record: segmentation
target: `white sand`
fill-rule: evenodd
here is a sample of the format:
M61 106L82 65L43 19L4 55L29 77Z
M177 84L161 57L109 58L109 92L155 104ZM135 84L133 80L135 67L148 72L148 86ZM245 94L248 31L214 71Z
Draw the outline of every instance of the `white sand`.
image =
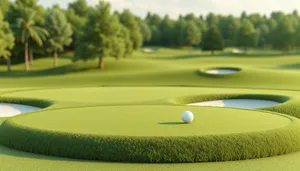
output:
M40 108L31 106L15 104L5 103L0 103L0 117L10 117L26 113L36 111L42 109Z
M245 52L245 50L239 49L233 49L232 52L234 54L244 54Z
M213 70L209 70L205 72L209 74L222 75L227 75L232 74L238 72L238 70L228 69L211 69Z
M191 106L203 106L222 107L229 107L234 108L251 109L255 109L268 107L280 104L280 103L272 101L264 100L245 99L231 99L229 100L223 100L209 101L196 103L188 104L186 105Z
M145 48L144 47L143 52L147 53L151 53L155 52L155 50L150 48Z

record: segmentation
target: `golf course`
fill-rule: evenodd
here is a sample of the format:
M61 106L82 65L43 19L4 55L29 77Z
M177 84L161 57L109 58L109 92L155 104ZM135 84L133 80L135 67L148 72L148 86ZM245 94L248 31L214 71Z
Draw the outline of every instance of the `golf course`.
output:
M1 116L0 137L0 170L71 170L206 170L292 170L296 170L300 167L298 163L300 155L300 87L300 74L296 65L300 57L296 55L283 55L279 52L272 51L273 55L265 55L262 51L252 50L246 55L239 56L231 55L228 49L213 56L205 52L194 50L187 54L185 50L163 48L159 48L154 53L138 51L130 58L118 60L105 57L106 69L100 70L93 68L94 61L72 63L72 52L65 53L57 68L52 68L48 58L36 59L31 72L26 73L22 72L24 66L20 64L12 65L12 72L7 73L5 65L0 67L0 95L1 104L16 104L37 107L31 112L20 113L11 117ZM194 121L186 125L181 119L182 111L190 111L194 113ZM242 103L248 103L248 107L257 100L260 106L247 109ZM209 106L215 101L222 101L222 105ZM240 105L239 100L244 100Z
M300 171L300 14L297 10L299 2L267 1L226 1L217 0L197 1L169 0L165 1L151 0L0 0L0 171L158 171Z

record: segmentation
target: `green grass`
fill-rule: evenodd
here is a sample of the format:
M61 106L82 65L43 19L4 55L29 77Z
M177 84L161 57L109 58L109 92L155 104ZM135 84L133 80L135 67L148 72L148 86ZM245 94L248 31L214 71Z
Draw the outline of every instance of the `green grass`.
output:
M261 114L249 113L240 111L234 115L232 111L228 111L229 118L225 118L214 116L196 115L196 117L203 118L203 120L189 125L181 125L180 128L173 125L173 129L165 125L165 128L161 129L161 125L157 125L157 120L148 118L156 118L155 115L151 117L145 113L145 117L141 116L136 120L144 123L130 121L138 115L132 116L127 114L124 119L122 115L115 121L114 125L109 125L114 118L97 116L98 110L88 108L75 111L69 111L53 112L37 115L31 115L8 120L2 124L0 131L1 143L13 148L30 152L39 153L50 155L83 159L118 162L168 163L199 162L205 162L239 160L274 156L294 152L300 149L300 122L296 119L290 118L291 120L270 114ZM141 110L137 107L117 107L120 109L114 109L128 113L134 110L144 111L142 110L154 110L152 111L167 110L163 107L154 108L145 107ZM207 110L192 109L195 111L208 113L212 112L221 111L215 109ZM223 121L232 126L228 128L218 124ZM84 113L88 113L86 117L91 119L80 119ZM266 119L273 124L267 124L259 119ZM192 129L205 129L194 134ZM74 115L66 115L62 117L63 113L73 113ZM253 128L253 124L246 122L255 122L257 127ZM176 108L172 108L171 112L177 112ZM167 121L168 117L162 117L158 117ZM218 115L227 115L226 111ZM190 136L184 136L188 130ZM73 117L71 123L66 121ZM41 121L45 124L34 124ZM237 132L233 130L237 128L241 129ZM118 114L110 111L106 112L112 112L113 116ZM142 118L150 120L147 123ZM144 131L138 130L141 126ZM79 130L80 126L85 128ZM96 122L97 119L103 121ZM174 136L174 132L179 134ZM212 121L213 118L218 121ZM104 113L100 115L108 115ZM145 132L145 136L141 134Z
M42 130L46 130L58 132L65 132L77 134L90 134L102 136L142 136L146 137L151 136L165 137L192 136L217 135L222 134L233 134L251 132L256 132L275 129L287 126L292 123L290 119L282 116L255 111L243 110L229 109L211 108L202 108L196 107L152 105L148 106L144 105L128 105L126 106L108 106L96 107L74 108L59 110L51 110L37 113L26 116L13 118L10 121L17 125L34 129ZM190 110L194 112L195 116L195 121L191 124L184 124L181 120L181 111ZM228 126L223 124L228 122ZM265 122L267 120L270 122Z
M240 97L249 93L253 97L264 97L284 103L280 105L253 112L264 113L270 111L289 115L300 118L300 114L299 69L300 56L295 52L282 56L281 52L269 51L260 51L252 50L248 54L240 56L231 55L229 49L212 56L205 52L181 50L160 48L157 52L149 54L137 51L132 58L119 60L105 59L106 67L103 71L96 69L96 61L72 63L69 57L71 53L60 59L60 66L56 68L51 68L52 58L41 59L35 60L31 73L23 73L24 66L20 64L12 66L14 72L7 74L5 66L0 66L0 93L3 99L13 99L26 104L26 100L20 101L20 99L43 99L49 102L56 101L53 105L39 114L50 112L54 115L59 115L60 119L69 118L63 111L75 107L79 110L109 106L118 110L117 106L124 105L128 107L132 105L151 107L157 106L166 107L166 111L172 111L168 109L185 103L181 98L198 100ZM300 153L293 153L276 157L242 161L192 164L128 164L82 161L45 156L22 152L0 146L0 159L1 163L0 170L99 170L99 168L106 170L226 170L240 170L244 171L251 170L299 170L299 164ZM278 141L277 131L273 140L271 137L272 142L256 147L258 148L267 146L267 150L260 154L249 153L245 158L252 158L281 154L297 150L296 143L289 143L292 138L298 141L297 135L291 136L292 131L286 131L289 133L279 134L284 137ZM219 68L227 67L240 68L241 72L228 76L211 76L200 72L210 68ZM53 128L57 127L54 120L49 119L49 123L40 116L40 121L30 122L24 124L42 128L44 122L46 127L50 128L49 124L53 124ZM240 116L239 113L245 110L229 109L208 109L219 111L231 111L227 116L233 115ZM274 135L266 132L277 130L277 128L263 131L261 138ZM224 153L231 156L223 156L226 160L234 155L239 156L233 151ZM257 123L262 123L268 119L261 119ZM27 116L38 116L38 113ZM284 126L278 129L284 129L289 126ZM279 126L280 124L265 122ZM287 149L275 148L281 146ZM13 121L7 120L8 125ZM20 116L12 119L24 118ZM21 134L18 130L15 134ZM1 118L0 122L6 120ZM157 160L162 159L157 156ZM167 158L171 160L172 156Z
M229 90L225 89L185 88L164 88L160 87L154 88L77 88L65 89L33 90L11 93L4 96L14 98L18 96L30 98L43 97L52 101L56 100L55 106L68 101L71 105L65 109L53 108L43 111L10 119L2 125L0 130L2 143L14 148L26 151L51 155L84 159L89 159L106 161L133 162L196 162L237 160L271 156L296 151L300 147L298 133L298 126L288 126L292 120L277 115L245 110L213 108L186 107L180 105L206 100L243 98L271 100L284 103L275 107L276 110L281 110L283 114L291 111L285 112L285 106L293 102L294 94L282 92L282 95L254 94L255 90L248 90L249 94L219 94L204 95L209 90L213 92L219 90L238 93L246 90L233 89ZM185 110L190 110L195 113L196 119L192 124L180 124L180 113ZM171 97L177 94L191 94L196 92L201 95ZM266 140L274 142L274 146L266 145ZM137 99L131 99L128 93L135 94ZM81 97L80 100L67 94L75 94ZM85 98L89 103L78 105L79 100L84 102ZM101 95L115 97L110 100L109 98L103 99ZM297 125L297 120L293 119L293 125ZM150 150L145 152L145 144ZM225 149L221 154L219 149ZM270 93L269 90L261 93ZM98 94L99 96L88 97ZM188 146L183 146L184 142ZM239 144L239 149L235 146ZM109 148L109 152L104 151Z

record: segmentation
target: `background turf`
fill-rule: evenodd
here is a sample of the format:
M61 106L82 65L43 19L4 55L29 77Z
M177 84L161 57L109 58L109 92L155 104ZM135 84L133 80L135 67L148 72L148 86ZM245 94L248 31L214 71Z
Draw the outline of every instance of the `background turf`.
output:
M118 61L106 59L106 64L107 68L103 71L99 71L95 69L89 69L97 63L94 62L71 64L68 58L63 59L61 66L55 69L49 69L52 59L45 59L37 60L32 68L36 71L28 74L19 71L24 69L23 65L13 66L13 70L18 70L9 75L5 73L5 66L0 66L1 74L1 87L11 88L12 87L20 88L26 87L30 89L36 89L48 87L72 87L113 85L118 86L130 85L140 86L180 86L184 85L191 86L203 86L222 87L226 88L233 87L238 87L241 89L231 90L233 89L224 90L220 89L206 88L207 93L240 93L247 92L255 94L259 93L268 94L278 94L292 96L291 101L278 108L272 108L273 111L292 114L299 117L299 78L299 56L281 56L281 54L276 52L253 52L248 55L234 57L227 54L218 54L211 58L208 54L197 52L187 55L185 51L165 49L161 49L159 53L149 54L137 53L134 58ZM33 170L37 168L41 170L81 170L85 169L94 170L101 168L108 170L153 170L157 169L174 170L184 169L191 170L200 168L206 170L298 170L299 158L298 153L264 159L234 162L170 165L149 165L115 164L92 162L86 162L70 161L65 159L61 160L54 158L24 153L2 147L0 147L0 153L1 169L8 170ZM101 96L102 92L98 94L91 92L89 96L93 95L91 99L82 97L83 93L77 95L69 94L69 98L60 97L59 103L50 108L64 108L72 106L72 102L86 101L82 106L92 105L99 105L124 102L133 104L133 100L128 100L120 93L115 101L107 96ZM225 67L243 68L242 72L233 76L227 77L209 77L199 74L199 70L211 67ZM168 95L157 97L164 101L168 98L176 98L179 96L192 95L192 93L185 91L174 89ZM33 98L49 97L51 93L47 95L41 93L37 95L28 91L24 95L28 96L36 96ZM0 93L17 91L16 90L0 90ZM157 99L146 97L145 101L158 100ZM24 97L23 94L13 94L17 97ZM43 74L49 74L52 75L44 79ZM145 96L150 96L151 92L147 93L144 92ZM286 90L294 90L292 91L279 91L275 89ZM95 96L101 97L92 99ZM111 93L115 90L111 89ZM163 89L160 91L167 91Z

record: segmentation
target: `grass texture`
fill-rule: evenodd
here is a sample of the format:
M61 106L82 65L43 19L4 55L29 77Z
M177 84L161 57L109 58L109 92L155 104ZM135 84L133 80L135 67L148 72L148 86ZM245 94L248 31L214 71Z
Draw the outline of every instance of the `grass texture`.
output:
M128 105L122 106L78 108L61 110L52 110L16 117L5 121L0 128L0 142L5 145L20 150L42 154L81 159L120 162L165 163L207 162L240 160L274 156L297 151L300 146L300 127L298 119L278 115L245 110L212 108L208 108L164 106L164 100L158 100L157 103L162 103L161 106L145 106L141 105L135 106ZM170 102L185 103L224 98L257 98L282 102L286 102L289 98L285 96L265 95L234 95L202 96L180 97ZM194 111L199 120L190 125L180 124L180 112L177 117L175 113L188 109ZM224 121L231 126L224 127ZM159 123L169 123L163 126Z
M268 131L237 134L230 134L209 136L169 137L138 137L116 136L99 136L84 134L75 134L59 132L46 131L19 126L11 120L3 122L0 131L1 139L1 143L10 147L21 150L55 156L115 162L170 163L201 162L231 161L275 156L297 151L300 147L300 126L298 120L293 120L293 123L283 128Z
M268 111L285 114L300 118L300 113L299 72L299 54L289 54L284 56L279 52L269 52L255 51L243 56L233 56L229 54L230 50L212 55L193 50L189 55L186 50L160 49L155 53L150 54L139 52L132 58L117 61L105 58L106 68L102 71L95 69L96 60L85 63L71 63L68 57L61 58L59 68L50 68L52 64L52 58L41 59L35 60L31 73L22 72L24 65L13 65L13 73L5 73L6 67L0 65L0 87L5 89L0 90L1 97L15 99L16 104L21 99L44 99L48 102L56 102L39 114L53 110L61 112L68 108L80 108L104 106L136 105L151 105L174 106L183 104L182 97L193 97L197 100L205 100L204 96L209 95L215 100L222 98L236 98L246 94L254 95L267 96L273 99L275 95L280 97L279 102L284 102L277 106L261 109L261 112ZM0 170L40 170L73 170L97 170L101 169L110 170L207 170L238 170L245 171L260 170L277 171L281 170L294 171L299 170L299 152L268 158L228 162L218 162L194 164L129 164L96 162L66 159L21 152L0 145ZM240 72L227 76L204 75L200 73L211 68L240 68ZM0 124L7 125L16 126L10 119L0 117ZM290 140L294 134L288 134L296 130L287 129L283 139ZM284 129L285 127L263 131L263 133ZM297 149L296 142L289 144L283 146L294 146L293 150ZM0 135L0 139L8 135L5 133ZM232 109L234 114L239 113L237 109ZM37 124L48 123L46 119ZM266 146L272 146L273 142L269 142ZM23 100L20 104L28 103ZM36 114L28 114L29 117ZM44 128L43 131L50 131ZM3 102L11 102L7 100Z

